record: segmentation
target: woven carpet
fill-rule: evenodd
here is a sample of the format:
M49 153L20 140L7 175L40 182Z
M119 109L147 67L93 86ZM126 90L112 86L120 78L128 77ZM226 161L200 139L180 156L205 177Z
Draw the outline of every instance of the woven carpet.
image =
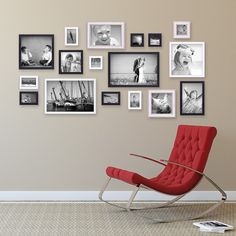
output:
M130 213L102 203L82 203L73 202L69 203L0 203L0 236L15 235L29 236L40 235L64 235L68 236L73 235L99 235L103 236L136 235L183 236L212 235L220 235L213 233L204 233L199 231L192 223L196 221L190 221L171 223L155 223L142 217L138 212ZM189 216L198 212L212 205L208 203L189 204L180 204L175 207L171 207L167 209L152 210L143 212L144 215L149 216L163 217L163 218ZM236 226L236 204L228 203L221 206L207 217L198 221L205 220L219 220L232 225ZM236 235L236 231L225 232L225 235ZM148 205L142 203L142 205Z

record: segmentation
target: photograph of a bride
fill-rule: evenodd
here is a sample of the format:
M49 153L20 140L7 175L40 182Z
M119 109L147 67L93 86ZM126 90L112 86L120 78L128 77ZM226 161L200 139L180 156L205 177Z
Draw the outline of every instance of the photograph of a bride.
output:
M111 87L159 87L159 52L108 52L108 86Z

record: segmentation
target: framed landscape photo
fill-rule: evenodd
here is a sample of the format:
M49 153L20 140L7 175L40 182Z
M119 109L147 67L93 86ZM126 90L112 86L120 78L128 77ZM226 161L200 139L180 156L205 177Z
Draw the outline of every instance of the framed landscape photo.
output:
M31 92L25 91L21 91L19 94L19 104L22 105L38 105L38 92Z
M83 51L81 50L59 50L59 74L83 74Z
M108 52L108 86L111 87L159 87L159 52Z
M65 46L78 46L79 42L79 28L77 27L65 27Z
M176 21L174 22L173 23L173 38L178 38L176 39L184 38L184 39L192 37L191 36L191 25L190 21Z
M54 69L54 35L50 34L20 34L19 37L19 69Z
M38 90L38 76L20 76L20 87L19 85L20 90Z
M120 92L110 91L103 91L101 94L102 105L120 105Z
M124 23L122 22L89 22L87 27L87 47L91 49L123 49L124 47Z
M148 36L148 46L151 47L161 47L162 45L162 34L160 33L149 33Z
M142 92L140 91L128 91L128 109L131 110L141 110L142 108Z
M205 77L205 43L203 42L170 42L169 49L169 76L172 77Z
M142 33L131 33L130 36L130 46L133 47L144 47L144 34Z
M101 56L90 56L89 59L89 69L92 70L102 70L103 68L103 57Z
M85 78L81 79L63 79L45 79L45 114L96 114L96 79L89 79Z
M149 91L149 101L148 99L149 107L149 117L162 118L168 118L175 117L175 90L156 90L152 91Z
M204 115L205 113L205 106L204 102L205 98L204 85L204 81L181 81L180 84L180 114L183 115Z

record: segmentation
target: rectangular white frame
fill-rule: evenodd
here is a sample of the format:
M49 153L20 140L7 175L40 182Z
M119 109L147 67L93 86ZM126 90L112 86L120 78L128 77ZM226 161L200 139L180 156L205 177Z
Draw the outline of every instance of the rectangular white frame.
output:
M79 28L77 27L65 27L64 30L64 41L65 39L64 43L65 41L65 46L78 46L79 44ZM67 30L70 29L75 29L76 31L76 42L74 43L67 43Z
M65 78L53 78L49 79L45 79L44 101L44 108L45 114L59 114L74 115L74 114L78 115L95 114L96 114L96 79L92 78ZM94 87L93 91L94 97L94 111L92 112L47 112L47 82L49 81L68 81L66 82L73 81L94 81Z
M149 117L158 118L172 118L176 117L176 91L174 90L151 90L149 91L148 102L148 115ZM151 99L152 97L152 93L172 93L172 101L173 107L172 105L172 110L171 114L152 114L151 109L152 111L152 103Z
M31 76L27 75L27 76L22 75L21 77L20 75L19 84L19 89L22 90L38 90L38 76ZM22 84L22 79L24 78L35 78L36 82L36 83L35 87L23 87Z
M187 41L183 42L170 42L169 45L169 77L173 77L186 78L204 78L205 76L205 42L190 42ZM172 75L171 61L172 61L171 49L173 44L190 44L188 45L198 44L202 45L203 53L203 59L202 57L203 65L203 70L201 75Z
M187 39L191 38L191 22L189 21L174 21L173 24L173 38L178 39L185 39L189 38ZM176 33L177 25L180 25L178 24L183 24L187 25L187 35L177 35Z
M103 56L89 56L89 69L92 70L103 70ZM101 60L101 66L99 67L92 67L91 62L92 58L100 58Z
M142 91L128 91L128 109L131 110L141 110L142 108ZM139 107L130 107L130 95L133 93L138 93L139 94L140 102Z
M125 47L125 34L124 36L125 30L125 26L124 22L88 22L87 27L87 48L90 49L124 49ZM91 25L107 25L105 24L112 25L120 25L121 27L121 45L119 46L104 46L98 45L100 46L94 46L90 45L90 31Z

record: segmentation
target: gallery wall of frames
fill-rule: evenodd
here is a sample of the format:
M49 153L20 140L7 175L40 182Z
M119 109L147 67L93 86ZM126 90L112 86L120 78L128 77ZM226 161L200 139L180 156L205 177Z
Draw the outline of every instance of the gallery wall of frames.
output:
M65 39L65 47L56 51L54 47L54 34L19 34L19 70L32 70L32 75L21 75L19 79L19 105L38 105L39 87L39 79L37 75L37 70L54 70L54 64L58 63L58 74L64 74L64 79L40 78L44 80L44 108L45 114L96 114L96 96L101 96L101 106L118 106L125 103L130 111L142 111L142 88L150 88L148 95L148 116L152 118L171 118L176 117L176 91L168 88L160 88L160 81L170 79L179 80L180 115L204 115L205 111L204 102L205 97L204 88L204 81L198 80L205 77L205 42L191 42L191 21L175 21L171 27L173 27L173 42L169 42L169 78L160 78L160 64L161 56L158 49L162 46L162 32L151 32L146 35L141 32L136 33L131 32L129 37L131 50L125 51L125 22L87 22L87 35L80 32L80 37L87 37L87 49L79 49L79 27L65 27L64 31ZM104 60L108 65L107 78L107 89L103 91L96 91L96 78L87 78L83 76L85 57L88 61L89 70L103 70ZM86 56L87 50L107 50L107 56ZM121 94L126 92L128 96L127 101L121 103ZM146 45L152 49L147 52L141 49ZM58 53L58 62L55 61L54 53ZM125 87L130 87L130 91L121 91ZM78 74L78 78L70 77Z

